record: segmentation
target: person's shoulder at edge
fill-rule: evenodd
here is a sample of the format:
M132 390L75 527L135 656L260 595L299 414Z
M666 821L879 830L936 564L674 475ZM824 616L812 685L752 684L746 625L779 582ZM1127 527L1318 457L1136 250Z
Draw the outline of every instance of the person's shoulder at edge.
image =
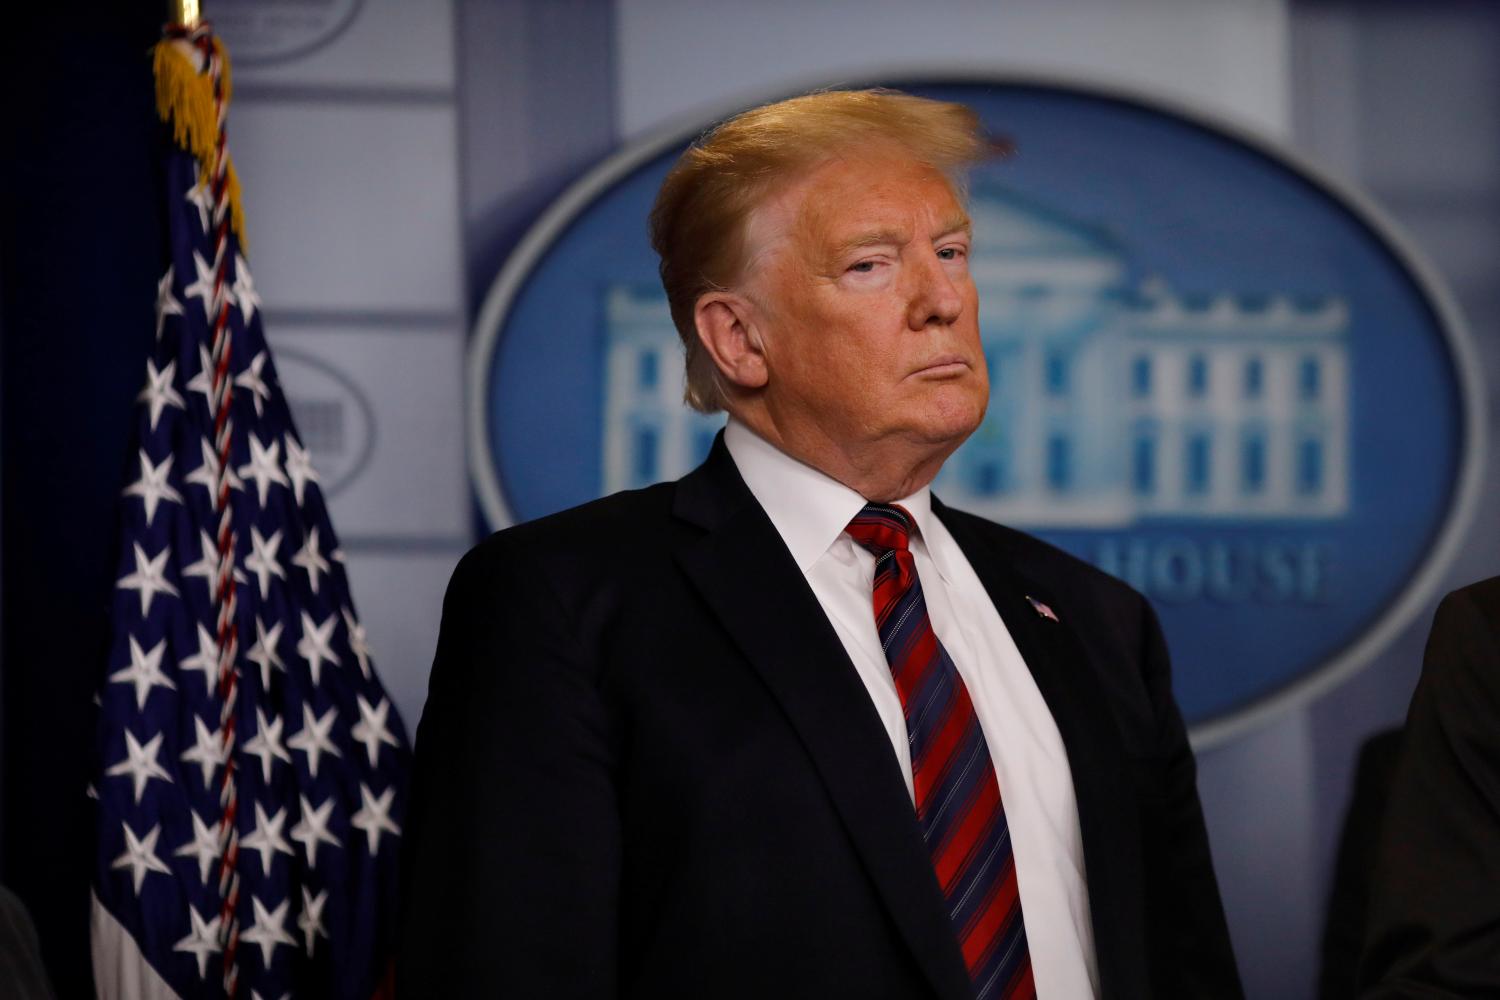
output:
M1463 604L1473 605L1476 610L1500 616L1500 574L1458 588L1445 595L1439 606L1440 611L1445 607L1452 608ZM1500 634L1500 617L1482 619L1492 626L1493 630Z

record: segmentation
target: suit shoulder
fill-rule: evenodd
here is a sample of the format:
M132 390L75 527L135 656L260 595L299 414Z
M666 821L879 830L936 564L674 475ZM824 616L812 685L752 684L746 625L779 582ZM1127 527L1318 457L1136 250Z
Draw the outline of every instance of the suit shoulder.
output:
M1438 605L1429 636L1429 657L1438 649L1500 650L1500 575L1471 584L1448 593Z
M1138 606L1145 603L1145 598L1131 586L1082 559L1030 534L951 507L944 507L945 517L959 524L968 531L983 538L1020 574L1059 594L1086 591L1107 604Z
M1495 576L1457 589L1445 595L1440 606L1450 606L1467 605L1477 611L1482 618L1491 621L1500 620L1500 576Z
M663 542L672 520L671 507L675 483L664 483L638 490L624 491L562 511L496 531L470 549L459 562L453 580L489 577L517 565L544 566L582 561L598 564L664 550Z

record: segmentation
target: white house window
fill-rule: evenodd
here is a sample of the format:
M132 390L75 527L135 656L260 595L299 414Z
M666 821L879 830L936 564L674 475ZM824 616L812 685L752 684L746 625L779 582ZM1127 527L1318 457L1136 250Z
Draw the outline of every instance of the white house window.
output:
M1057 492L1067 490L1071 484L1072 476L1072 463L1071 444L1067 436L1055 435L1048 440L1047 455L1047 479L1049 487Z
M1150 495L1156 491L1156 441L1153 435L1142 433L1137 435L1133 443L1131 473L1134 492L1139 495Z
M643 426L636 429L633 445L633 467L636 483L652 483L658 478L659 456L659 433L655 427Z
M1131 371L1131 382L1133 395L1138 398L1146 398L1150 396L1152 387L1152 359L1148 356L1143 355L1136 357L1133 361Z
M1317 357L1306 357L1300 362L1298 374L1298 396L1303 400L1315 400L1320 397L1321 387L1321 368Z
M1201 355L1194 355L1189 360L1187 371L1187 386L1188 394L1194 398L1201 398L1208 392L1209 370L1206 358Z
M1241 487L1243 494L1256 495L1263 491L1265 483L1266 461L1266 443L1264 435L1255 429L1246 433L1241 442Z
M639 354L637 360L637 387L644 391L654 390L658 384L659 378L659 359L656 351L646 350Z
M1189 435L1186 442L1185 467L1185 491L1193 495L1203 495L1209 491L1211 463L1211 437L1205 432L1196 432Z
M1244 368L1244 396L1249 399L1260 399L1264 390L1264 368L1262 360L1258 357L1251 357L1246 362Z
M1301 440L1298 446L1296 456L1297 465L1296 474L1297 492L1305 496L1316 495L1322 491L1323 485L1324 457L1322 441L1315 437L1308 437Z
M1070 387L1070 358L1066 352L1057 350L1047 352L1045 363L1045 377L1046 389L1049 395L1058 396L1066 395Z

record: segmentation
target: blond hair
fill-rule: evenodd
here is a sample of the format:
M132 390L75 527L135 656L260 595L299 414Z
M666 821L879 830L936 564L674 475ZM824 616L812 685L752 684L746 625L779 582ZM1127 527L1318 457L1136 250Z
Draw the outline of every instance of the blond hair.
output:
M724 408L724 396L716 366L697 336L694 308L702 294L726 288L741 276L746 256L745 238L748 218L774 186L843 151L870 144L890 146L957 179L960 172L982 158L988 149L976 113L964 105L921 98L887 89L815 92L746 111L707 132L684 152L663 181L650 215L650 242L660 257L660 273L673 320L685 347L687 375L685 400L695 409L708 414Z

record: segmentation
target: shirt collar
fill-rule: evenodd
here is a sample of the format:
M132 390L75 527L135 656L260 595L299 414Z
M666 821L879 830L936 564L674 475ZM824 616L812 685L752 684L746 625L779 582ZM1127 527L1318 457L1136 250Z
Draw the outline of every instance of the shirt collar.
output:
M725 429L725 444L749 490L768 515L804 575L827 552L867 501L860 494L820 471L784 453L732 416ZM911 514L923 539L931 539L940 528L931 509L930 489L925 487L897 502ZM939 564L938 569L947 577L946 568Z

